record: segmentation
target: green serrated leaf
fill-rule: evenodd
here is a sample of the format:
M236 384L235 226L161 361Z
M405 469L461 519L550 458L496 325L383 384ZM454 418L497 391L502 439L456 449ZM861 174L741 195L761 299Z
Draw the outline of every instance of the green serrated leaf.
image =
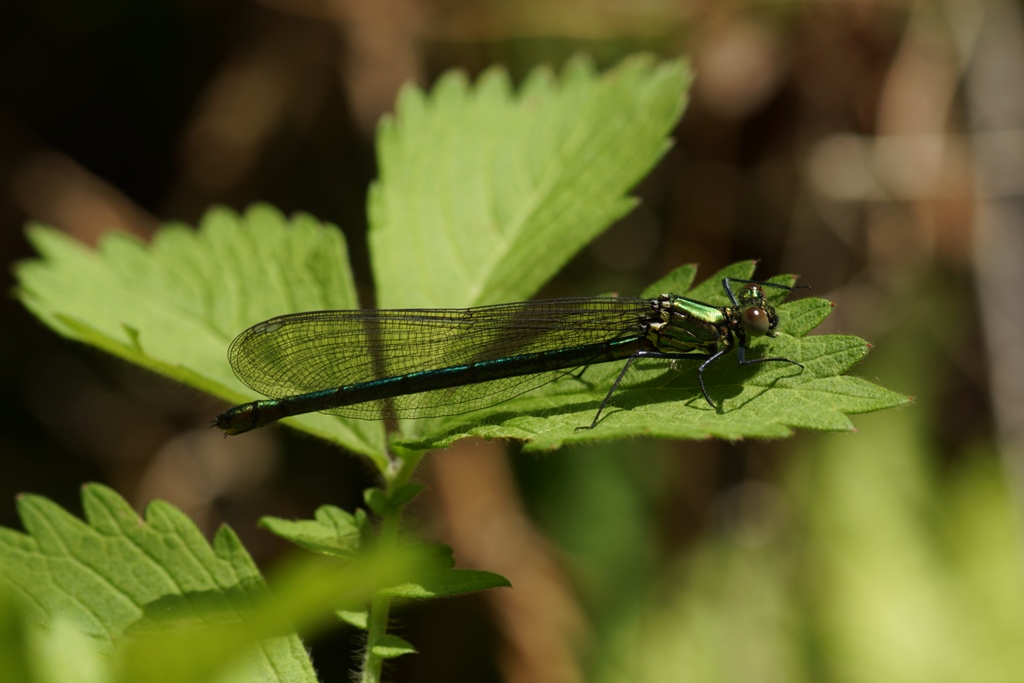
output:
M43 624L59 618L73 624L99 648L109 650L130 628L172 597L220 598L226 606L257 599L264 594L262 577L234 534L225 527L218 534L216 544L211 548L195 525L174 507L157 501L149 505L144 521L113 491L97 484L83 487L84 523L45 498L25 495L19 498L18 507L27 534L0 527L0 580L33 607L33 620ZM263 644L261 661L252 663L253 681L316 681L312 666L297 636L270 639Z
M669 293L688 292L697 273L697 266L693 264L687 264L678 268L644 289L639 296L648 299L654 299L662 294Z
M232 531L222 527L211 547L185 515L165 503L151 503L144 521L121 498L103 486L91 485L82 491L86 522L79 521L49 501L35 496L23 496L18 504L28 535L0 528L0 584L31 608L30 620L53 630L38 641L46 649L75 654L74 643L103 653L103 679L112 683L201 683L231 672L231 679L272 683L316 681L308 655L292 629L306 631L330 623L335 606L365 603L385 586L420 581L417 566L436 566L436 558L412 546L378 547L343 562L307 557L279 569L270 591ZM48 657L49 670L67 669L72 664L61 658ZM65 638L58 629L64 623L89 640ZM0 630L6 625L0 612Z
M371 244L380 304L390 306L436 305L459 306L527 297L581 247L633 203L626 193L667 148L667 134L682 110L690 77L684 64L635 57L600 76L586 60L570 63L558 78L543 68L531 74L516 95L504 73L491 70L472 86L458 74L445 75L429 95L411 88L402 96L395 118L382 123L379 140L381 175L370 196ZM19 265L19 294L27 306L57 331L237 403L254 398L232 375L223 354L232 337L250 324L283 312L356 306L344 243L338 230L301 215L288 222L269 207L255 207L241 217L225 210L211 211L196 234L180 226L162 229L149 247L125 236L111 235L94 253L53 231L36 227L29 234L44 258ZM805 363L804 370L780 363L740 366L723 358L705 373L716 407L709 407L697 391L695 363L640 362L621 385L596 430L583 431L621 366L607 363L476 414L403 423L404 435L394 441L414 449L445 446L464 436L523 439L534 449L551 449L567 443L645 435L679 438L784 437L794 428L849 429L849 413L898 405L905 397L838 376L864 355L866 344L839 337L802 338L828 313L827 301L780 304L781 335L751 343L751 358L770 353ZM371 457L382 472L387 468L382 424L310 413L286 421ZM718 306L729 302L720 284L723 277L751 279L755 261L733 264L683 294ZM683 289L692 282L694 267L684 267L650 288ZM768 299L780 303L789 292L769 288ZM388 501L374 499L374 511L384 510ZM770 281L790 285L794 278L778 276Z
M796 337L804 336L824 321L831 313L834 306L832 302L818 298L809 298L791 302L778 307L779 314L781 319L780 331Z
M650 56L637 56L600 76L586 59L572 61L558 78L545 67L531 72L517 95L503 69L490 69L472 86L460 72L446 74L428 95L413 86L402 91L394 119L383 120L377 136L380 177L371 190L369 205L371 251L380 307L461 307L529 298L579 250L636 204L627 194L668 149L668 134L681 116L691 76L683 62L658 63Z
M194 601L188 604L186 614L196 614L203 619L194 623L163 619L155 620L153 628L126 641L117 654L119 681L129 682L143 680L153 683L204 683L226 669L226 658L237 653L242 664L231 669L231 680L260 680L252 666L263 659L262 642L268 637L294 627L304 632L332 622L331 605L360 603L370 599L383 585L410 576L415 564L423 561L409 548L386 548L379 546L351 561L340 562L318 558L295 561L277 572L272 591L268 591L265 598L240 610L208 609L197 610Z
M807 299L779 305L780 336L751 340L749 357L779 356L803 363L804 370L790 364L774 363L739 366L732 354L721 359L705 371L705 380L717 408L711 408L700 393L696 371L698 361L667 362L644 358L634 364L594 430L576 430L591 423L598 406L622 369L622 362L589 366L581 377L570 375L509 401L475 413L430 421L430 431L422 438L406 436L400 442L407 447L440 448L467 436L520 439L527 442L526 450L550 450L565 444L642 436L679 439L727 438L780 438L790 435L793 429L852 430L849 415L902 405L908 398L857 378L841 376L868 353L868 344L855 336L832 335L802 337L830 313L831 303L818 299ZM730 303L722 287L722 278L752 279L756 262L746 261L728 266L686 292L672 292L717 305ZM790 276L778 276L768 281L789 285L795 280ZM767 291L776 302L789 294L786 290ZM677 271L684 282L688 273ZM661 290L665 280L654 285Z
M626 193L668 148L667 136L682 111L691 75L681 62L659 64L649 57L637 57L600 76L585 59L569 64L558 81L546 68L533 72L516 95L503 71L491 70L472 87L459 73L444 76L429 95L410 87L400 99L395 118L382 123L378 142L381 176L370 195L371 243L381 305L462 304L527 297L585 244L635 203ZM241 217L225 209L212 210L196 232L175 224L159 230L150 246L121 234L107 235L95 252L42 225L30 228L29 236L43 258L18 265L19 294L26 306L58 332L235 403L258 399L233 376L224 357L228 343L246 327L276 315L299 311L358 307L343 240L338 230L301 214L288 221L268 206L255 206ZM284 421L372 458L382 471L386 466L382 424L310 413Z
M728 278L746 280L753 279L755 273L757 262L753 260L745 260L727 266L698 283L684 294L688 297L718 306L723 306L731 303L722 286L723 279ZM772 297L772 291L767 291L766 296Z
M340 558L351 558L361 545L364 528L359 518L335 506L325 505L317 509L314 520L286 520L274 517L264 517L259 521L260 526L280 537L290 541L313 552Z
M240 216L227 209L212 209L203 219L197 232L173 225L160 229L150 245L123 234L109 233L95 251L54 230L36 225L27 234L41 257L17 264L18 296L28 309L62 336L90 344L141 366L236 403L257 399L233 374L225 356L230 341L245 328L278 314L308 310L358 307L344 240L339 229L300 213L289 220L267 205L256 205ZM343 420L320 413L291 418L288 423L373 458L381 468L385 466L383 427L375 422Z

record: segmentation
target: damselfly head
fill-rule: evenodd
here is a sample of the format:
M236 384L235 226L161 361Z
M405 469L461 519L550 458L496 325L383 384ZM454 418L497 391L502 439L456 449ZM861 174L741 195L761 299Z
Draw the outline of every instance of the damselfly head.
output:
M741 305L760 305L764 300L764 294L761 285L756 283L748 283L743 286L739 292L738 299Z
M764 292L761 285L757 283L747 283L739 292L738 299L742 312L740 316L740 322L746 335L751 337L774 336L773 332L778 323L778 319L772 307L766 303Z

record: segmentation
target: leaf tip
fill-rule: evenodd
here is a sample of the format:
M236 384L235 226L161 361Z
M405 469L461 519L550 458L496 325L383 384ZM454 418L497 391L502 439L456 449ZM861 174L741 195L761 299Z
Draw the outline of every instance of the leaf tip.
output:
M134 351L138 353L143 353L143 351L140 339L140 332L137 328L122 322L122 327L128 338L129 344Z

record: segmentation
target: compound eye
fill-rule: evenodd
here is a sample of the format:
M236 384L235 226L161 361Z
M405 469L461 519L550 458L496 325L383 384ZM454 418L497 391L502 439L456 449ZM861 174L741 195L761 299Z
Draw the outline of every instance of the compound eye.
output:
M770 329L770 321L768 316L764 309L757 307L749 307L743 311L741 318L741 323L746 334L753 337L758 337L766 335Z

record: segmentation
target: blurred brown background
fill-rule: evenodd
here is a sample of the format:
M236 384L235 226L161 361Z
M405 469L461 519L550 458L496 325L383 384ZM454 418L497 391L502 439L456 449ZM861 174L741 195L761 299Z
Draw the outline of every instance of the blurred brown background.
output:
M637 190L645 203L577 258L544 293L555 296L637 291L678 264L699 261L704 275L736 260L758 256L764 276L791 271L838 306L822 331L858 334L877 346L855 373L918 398L912 407L856 418L857 434L803 435L778 443L628 443L533 458L471 444L432 456L422 473L432 490L415 509L424 534L453 544L460 563L505 572L517 588L404 610L397 630L422 652L397 661L390 674L399 681L813 681L1024 680L1018 646L1024 630L1019 531L1024 451L1024 266L1024 20L1019 3L1002 0L795 2L604 1L272 0L257 2L7 0L0 8L0 259L7 263L33 256L21 232L26 220L39 220L93 244L108 229L148 236L162 220L196 221L212 203L241 208L258 199L334 222L347 233L363 290L372 289L365 253L364 195L374 172L373 129L406 81L428 86L448 68L476 73L500 63L517 79L539 63L557 65L583 51L605 67L638 50L692 58L698 77L674 148ZM0 337L0 522L16 527L15 494L36 491L76 511L82 481L108 482L139 507L158 496L183 507L209 533L224 521L238 530L259 562L270 562L283 548L253 526L259 515L304 516L325 502L353 509L373 474L358 459L278 429L227 441L205 428L219 403L53 336L8 297ZM312 644L323 680L343 680L356 644L341 632Z

